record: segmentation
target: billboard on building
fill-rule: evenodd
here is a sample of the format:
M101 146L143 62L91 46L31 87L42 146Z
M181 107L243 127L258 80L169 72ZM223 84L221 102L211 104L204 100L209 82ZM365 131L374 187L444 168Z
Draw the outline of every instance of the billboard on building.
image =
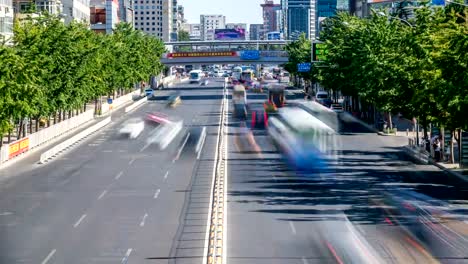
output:
M245 40L245 30L246 29L242 28L237 27L239 28L229 29L216 29L215 32L215 40Z
M267 35L267 39L270 40L281 40L281 33L279 32L268 32Z

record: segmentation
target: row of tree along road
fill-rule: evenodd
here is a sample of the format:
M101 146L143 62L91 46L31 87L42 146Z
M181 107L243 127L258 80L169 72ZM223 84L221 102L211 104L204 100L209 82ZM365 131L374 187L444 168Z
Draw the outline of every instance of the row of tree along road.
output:
M19 139L24 132L23 120L35 120L35 128L31 126L30 131L38 130L41 125L47 126L52 123L85 111L87 103L94 101L97 107L102 96L116 96L133 89L134 84L147 79L151 75L156 75L162 71L163 66L160 62L160 57L165 50L164 45L160 40L136 30L127 24L118 24L113 33L108 35L96 33L89 29L87 25L75 21L66 26L59 17L45 15L38 17L15 21L13 45L7 46L0 43L0 138L11 133L17 126Z
M390 14L374 11L368 18L360 18L342 13L333 18L326 20L320 35L321 44L326 50L326 55L323 61L315 63L310 73L297 73L297 63L311 61L311 43L304 37L286 47L290 55L290 62L285 66L288 71L313 83L317 82L327 89L339 91L344 95L357 99L366 111L373 108L385 113L400 113L404 116L417 119L424 129L426 136L430 124L443 128L459 139L461 129L468 130L468 8L459 4L449 4L444 7L435 7L423 2L419 7L414 9L414 16L406 20L395 14Z

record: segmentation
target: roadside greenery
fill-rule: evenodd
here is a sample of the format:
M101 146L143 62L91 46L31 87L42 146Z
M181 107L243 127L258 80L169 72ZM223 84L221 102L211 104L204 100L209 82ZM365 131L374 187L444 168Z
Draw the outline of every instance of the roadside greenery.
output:
M59 18L54 16L44 15L37 18L31 18L19 21L15 20L13 46L0 46L0 139L17 127L19 136L24 135L23 120L36 120L36 132L41 120L45 120L50 126L50 117L58 121L86 110L86 104L94 100L97 108L102 96L114 97L132 89L135 84L161 72L163 66L160 62L160 58L165 49L163 43L159 40L134 29L128 24L119 24L111 35L98 34L90 30L86 25L76 22L66 25Z
M328 89L340 92L344 95L359 99L361 103L374 105L378 110L391 113L401 113L407 117L416 117L425 128L431 123L453 131L460 129L468 129L468 56L468 8L453 4L443 7L434 7L426 3L414 10L414 16L405 22L398 18L399 13L393 14L384 14L380 12L374 12L367 18L360 18L340 12L336 17L327 19L319 40L325 43L328 53L325 61L319 63L305 79L316 80ZM297 73L296 63L310 61L310 43L305 37L300 39L286 47L290 53L290 62L285 66L292 74L303 76Z

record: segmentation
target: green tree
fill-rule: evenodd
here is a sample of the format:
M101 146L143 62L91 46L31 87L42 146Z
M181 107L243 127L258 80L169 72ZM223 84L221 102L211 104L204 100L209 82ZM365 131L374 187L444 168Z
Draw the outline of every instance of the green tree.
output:
M188 32L184 30L179 30L178 33L178 41L190 41L190 37L189 32Z

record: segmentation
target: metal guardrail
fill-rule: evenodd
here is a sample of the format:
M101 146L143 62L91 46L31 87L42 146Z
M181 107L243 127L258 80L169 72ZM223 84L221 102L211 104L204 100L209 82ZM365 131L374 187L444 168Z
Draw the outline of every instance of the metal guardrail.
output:
M39 163L43 164L48 160L56 156L60 153L67 149L69 147L75 144L84 138L98 130L103 127L107 125L111 122L111 117L109 117L104 120L90 127L76 135L70 138L41 154Z

